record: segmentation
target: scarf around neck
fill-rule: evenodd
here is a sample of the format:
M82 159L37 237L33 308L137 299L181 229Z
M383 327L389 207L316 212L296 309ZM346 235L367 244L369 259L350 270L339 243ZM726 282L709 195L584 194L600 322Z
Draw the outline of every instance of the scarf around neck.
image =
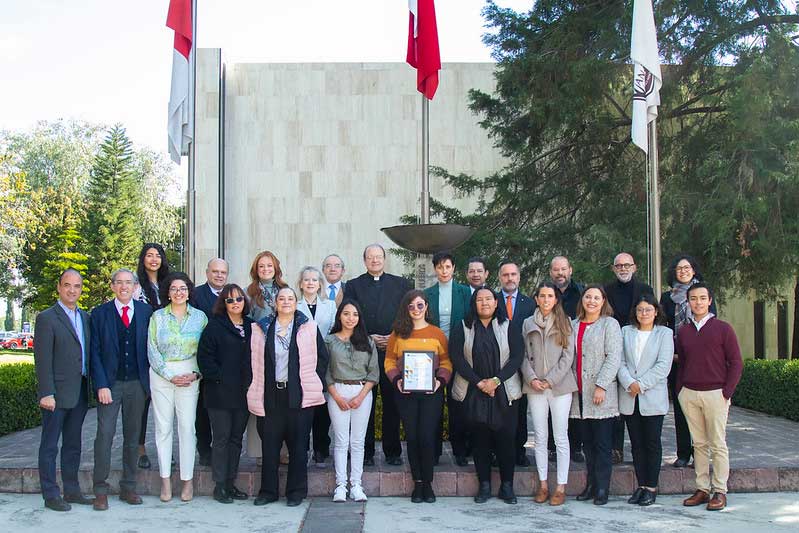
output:
M687 292L690 287L699 281L695 278L687 284L676 282L672 288L670 296L675 305L675 311L674 332L676 337L679 329L682 325L690 322L693 316L687 301Z

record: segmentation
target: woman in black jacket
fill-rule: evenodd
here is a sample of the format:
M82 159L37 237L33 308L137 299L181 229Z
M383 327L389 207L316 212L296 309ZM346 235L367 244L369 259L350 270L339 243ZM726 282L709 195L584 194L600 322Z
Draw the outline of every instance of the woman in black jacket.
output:
M237 476L243 436L249 416L247 406L246 393L251 381L251 363L250 344L253 321L248 317L249 304L242 289L237 284L228 284L220 292L213 309L213 317L208 323L200 338L198 350L198 364L203 377L204 393L204 405L207 409L213 434L212 451L212 474L215 485L213 496L219 503L232 503L234 499L246 500L249 495L235 487L234 482Z

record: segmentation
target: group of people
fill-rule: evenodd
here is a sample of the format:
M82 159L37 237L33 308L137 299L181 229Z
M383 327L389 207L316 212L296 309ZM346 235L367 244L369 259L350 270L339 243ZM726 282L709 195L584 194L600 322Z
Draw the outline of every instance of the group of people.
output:
M404 426L415 503L436 501L432 480L442 451L443 407L447 404L449 437L456 465L466 466L472 456L479 483L475 503L492 498L491 467L499 467L498 497L510 505L518 502L513 489L514 468L531 465L526 453L528 411L532 417L539 485L533 501L557 506L564 503L570 461L586 462L587 484L576 500L607 504L612 466L623 453L624 424L629 434L638 487L627 502L643 506L655 503L662 460L661 431L672 392L678 443L677 466L687 466L693 455L698 490L683 504L725 508L729 466L725 432L729 404L743 367L733 328L716 318L712 293L691 256L678 256L667 272L670 289L657 300L651 287L635 279L636 266L630 253L618 253L612 267L616 280L607 285L576 283L567 257L552 259L548 279L538 284L531 299L520 292L520 267L511 261L498 266L499 290L488 288L489 271L483 258L469 259L465 286L454 281L455 261L448 251L432 256L437 282L424 290L413 289L409 280L385 272L386 249L374 243L363 250L366 273L344 282L345 262L335 253L323 259L322 268L303 267L294 289L285 282L278 257L266 250L254 258L247 287L228 282L228 263L219 257L207 263L206 282L196 287L187 274L171 271L162 246L150 242L142 247L137 270L117 269L109 281L114 298L87 313L77 307L83 281L77 270L66 269L57 282L58 302L37 317L35 357L43 422L38 465L45 507L65 512L73 502L107 510L111 448L121 410L123 434L123 467L119 499L137 506L136 470L151 466L143 444L151 404L163 502L171 500L173 426L177 425L180 499L192 500L195 458L212 468L215 500L226 504L249 496L234 485L246 432L248 453L261 462L261 487L253 503L260 506L278 500L281 448L288 451L287 504L298 506L307 495L308 453L322 467L332 448L336 482L333 501L367 500L362 484L363 468L375 462L375 397L382 399L382 449L387 465L403 464L399 422ZM98 401L92 499L83 495L77 482L81 429L91 394ZM63 496L54 475L60 437ZM556 486L548 484L548 461L556 461ZM422 355L430 366L415 367Z

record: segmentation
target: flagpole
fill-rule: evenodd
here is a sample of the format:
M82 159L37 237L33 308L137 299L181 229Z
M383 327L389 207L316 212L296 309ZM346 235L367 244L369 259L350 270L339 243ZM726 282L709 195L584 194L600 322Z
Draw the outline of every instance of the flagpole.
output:
M421 180L421 224L430 224L430 202L429 179L429 101L422 93L421 97L422 101L422 165Z
M651 220L649 225L651 229L650 239L651 245L651 276L652 286L657 296L662 289L661 278L662 268L661 249L659 188L658 183L658 169L657 120L655 119L648 124L648 144L649 148L647 160L650 179L650 208L649 208Z
M188 159L188 172L186 218L186 262L185 266L187 274L195 280L195 267L196 259L195 255L196 237L196 214L195 165L195 150L196 128L195 122L196 110L196 59L197 0L192 0L192 46L190 55L191 59L191 102L190 111L192 119L192 136L189 144Z

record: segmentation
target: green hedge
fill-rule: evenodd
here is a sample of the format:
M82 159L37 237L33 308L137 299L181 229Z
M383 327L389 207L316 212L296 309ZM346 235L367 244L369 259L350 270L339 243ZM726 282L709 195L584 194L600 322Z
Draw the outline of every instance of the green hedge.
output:
M765 413L786 418L795 421L799 421L799 360L764 360L746 359L744 363L743 375L733 397L733 404Z
M0 417L0 436L41 425L41 418L37 395L37 384L34 365L25 363L0 365L0 409L2 413Z

